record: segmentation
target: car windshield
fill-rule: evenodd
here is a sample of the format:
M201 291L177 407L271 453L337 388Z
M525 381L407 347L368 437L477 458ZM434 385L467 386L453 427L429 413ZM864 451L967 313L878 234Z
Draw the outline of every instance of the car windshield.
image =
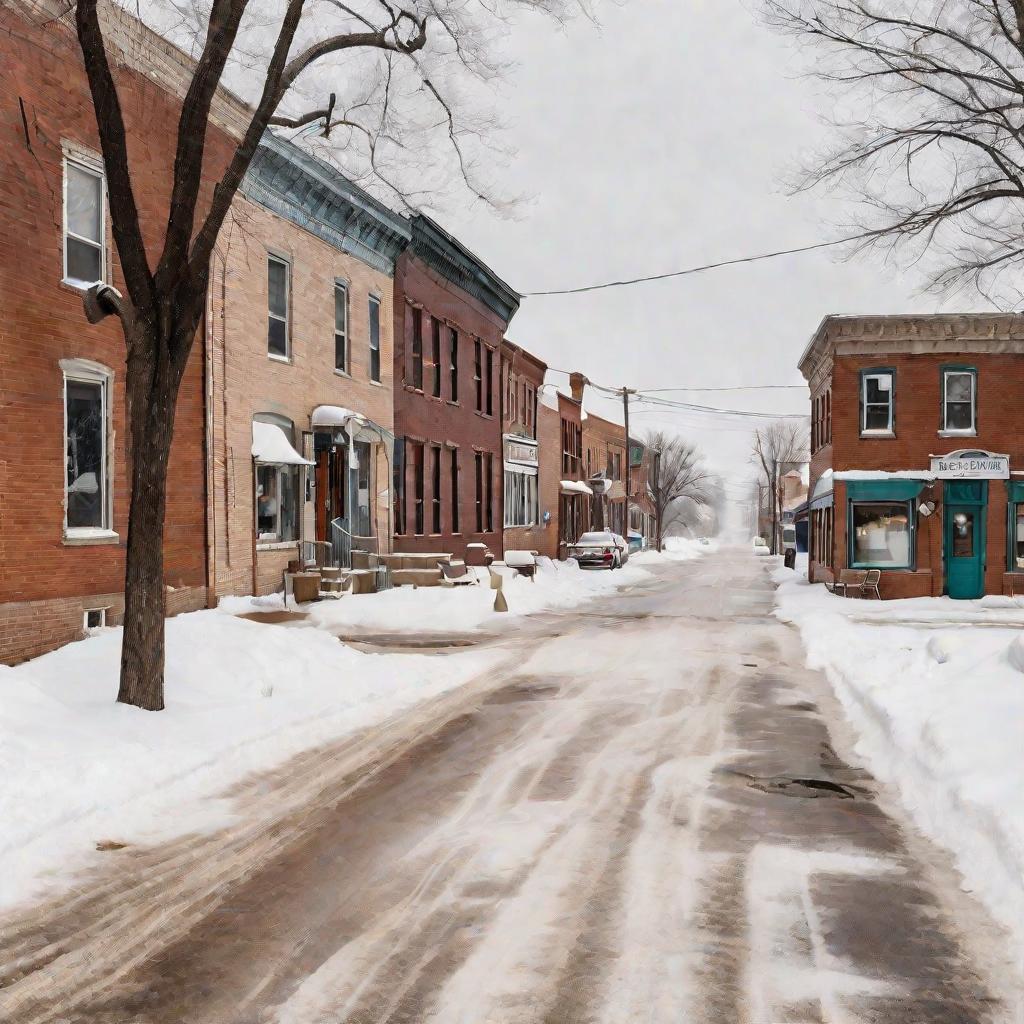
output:
M607 544L609 545L613 543L613 538L610 533L598 532L589 532L582 535L579 541L580 544Z

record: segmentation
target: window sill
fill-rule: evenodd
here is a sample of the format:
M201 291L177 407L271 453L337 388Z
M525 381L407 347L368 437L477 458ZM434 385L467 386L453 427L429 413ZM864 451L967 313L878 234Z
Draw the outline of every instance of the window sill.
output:
M293 361L291 357L278 355L268 352L268 359L274 362L291 365Z
M335 376L350 380L353 379L352 375L348 372L339 368L335 368L333 372Z
M461 403L457 400L453 400L449 399L450 400L446 400L446 404L450 406L458 408L461 407Z
M297 548L299 541L257 541L256 548L257 551L274 551L292 549Z
M404 390L408 392L417 394L422 395L424 394L423 389L410 384L403 385Z
M896 435L895 431L889 430L862 430L859 437L866 439L894 439Z
M382 381L370 379L368 383L372 386L383 388L384 386Z
M978 436L976 430L940 430L936 435L941 438L969 438Z
M101 529L78 529L72 528L64 532L63 539L63 545L68 546L115 545L120 544L120 535L114 531Z
M107 282L95 282L89 283L77 281L73 279L62 278L59 283L65 289L73 292L79 295L83 295L94 284L102 284Z

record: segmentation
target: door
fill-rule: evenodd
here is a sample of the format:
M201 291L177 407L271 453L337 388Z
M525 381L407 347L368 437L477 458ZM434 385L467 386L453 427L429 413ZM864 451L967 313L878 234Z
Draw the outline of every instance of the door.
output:
M981 597L984 592L984 580L982 524L985 506L945 506L945 559L948 596L957 599L972 599Z

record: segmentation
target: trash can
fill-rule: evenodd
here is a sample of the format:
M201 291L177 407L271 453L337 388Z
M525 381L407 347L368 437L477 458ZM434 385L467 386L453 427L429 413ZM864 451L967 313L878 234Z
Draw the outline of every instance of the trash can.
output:
M787 569L795 569L796 557L797 552L796 552L795 548L787 548L784 553L784 564Z

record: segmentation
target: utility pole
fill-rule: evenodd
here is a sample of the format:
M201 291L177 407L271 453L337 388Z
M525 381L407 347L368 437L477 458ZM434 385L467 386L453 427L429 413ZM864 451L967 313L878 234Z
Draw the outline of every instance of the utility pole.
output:
M628 529L629 503L632 495L631 484L631 450L629 416L629 395L636 393L634 389L623 387L622 392L624 415L624 425L626 448L626 514L627 520L626 531L628 540Z

